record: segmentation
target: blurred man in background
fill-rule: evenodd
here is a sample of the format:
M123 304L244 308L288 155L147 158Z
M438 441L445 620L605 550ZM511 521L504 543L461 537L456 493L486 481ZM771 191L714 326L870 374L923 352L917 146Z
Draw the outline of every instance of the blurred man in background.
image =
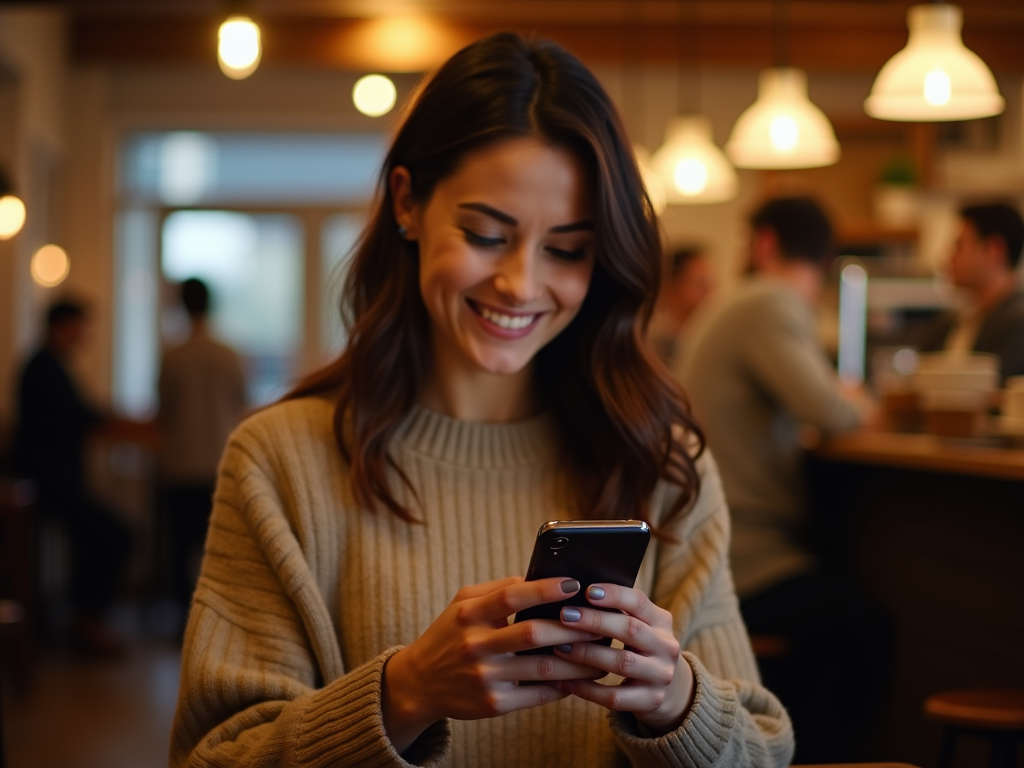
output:
M211 300L208 288L200 279L190 278L180 285L180 300L190 320L190 334L185 343L168 351L163 357L159 379L159 424L162 437L159 466L163 512L169 537L171 593L181 612L187 610L194 587L211 509L218 464L229 434L241 419L246 404L246 388L242 362L237 352L211 337L208 321Z
M31 357L20 375L14 453L15 469L36 482L41 513L56 522L66 531L71 560L69 596L74 615L70 637L77 650L93 655L116 658L125 652L125 644L106 624L107 613L119 591L133 536L125 521L102 504L88 491L85 472L87 438L99 429L123 430L130 424L102 412L83 397L70 372L72 360L87 338L90 317L84 303L67 300L54 303L47 312L45 342Z
M808 529L801 434L808 425L825 434L852 430L862 423L868 411L866 398L843 390L818 338L815 315L832 249L832 227L824 211L811 199L794 197L771 200L752 215L749 271L734 290L703 312L694 325L677 372L718 464L732 517L731 563L742 614L751 634L777 637L789 651L776 660L759 659L765 683L790 710L797 738L797 762L832 762L852 758L866 714L878 709L891 647L887 615L845 581L830 575L815 559L806 542Z
M687 325L697 307L708 297L714 286L712 264L699 247L687 247L674 250L668 261L665 278L656 304L649 331L649 337L655 350L664 362L671 368L677 360L684 345Z
M1024 375L1024 295L1016 272L1024 245L1024 222L1018 210L1002 203L964 207L961 211L960 231L949 262L948 271L951 281L970 297L970 305L959 312L949 312L938 318L923 346L925 351L987 352L1000 357L1001 378Z

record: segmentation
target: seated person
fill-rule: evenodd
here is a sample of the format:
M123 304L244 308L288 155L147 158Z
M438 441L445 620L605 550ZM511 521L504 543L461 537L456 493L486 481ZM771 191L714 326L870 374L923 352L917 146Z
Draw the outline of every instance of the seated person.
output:
M948 270L951 281L968 295L971 304L961 312L951 311L938 317L921 347L925 351L987 352L999 356L1001 379L1024 374L1024 296L1016 270L1024 247L1024 220L1015 208L1002 204L965 206L961 211L960 232L950 258Z
M888 625L872 604L847 585L826 576L805 542L808 530L800 432L809 424L824 434L856 429L869 412L861 395L844 391L817 337L815 314L831 249L831 225L824 211L811 199L793 197L769 200L752 216L748 273L733 290L702 313L691 333L678 373L721 469L725 494L732 514L731 562L743 617L750 632L780 635L793 647L785 665L762 665L762 672L791 714L797 738L797 762L835 762L854 758L864 714L877 706L879 670L887 660Z
M88 492L85 476L85 442L92 432L116 420L94 407L83 397L68 368L87 337L90 319L85 305L76 301L57 301L47 312L45 341L26 363L20 377L14 455L15 469L37 483L40 511L60 523L67 535L71 558L70 597L74 614L70 637L77 649L94 655L114 657L124 654L124 642L107 627L104 618L118 592L129 553L131 533L127 524Z
M660 358L671 368L679 356L684 345L687 326L694 312L707 298L713 288L712 264L700 248L693 247L676 249L668 260L666 276L659 293L649 331L649 337Z

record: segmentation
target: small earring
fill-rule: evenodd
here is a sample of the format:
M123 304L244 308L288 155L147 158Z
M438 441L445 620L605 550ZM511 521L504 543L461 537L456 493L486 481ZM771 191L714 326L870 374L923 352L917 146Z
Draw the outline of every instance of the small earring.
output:
M408 232L407 228L404 225L400 224L398 226L398 234L404 239L408 236Z

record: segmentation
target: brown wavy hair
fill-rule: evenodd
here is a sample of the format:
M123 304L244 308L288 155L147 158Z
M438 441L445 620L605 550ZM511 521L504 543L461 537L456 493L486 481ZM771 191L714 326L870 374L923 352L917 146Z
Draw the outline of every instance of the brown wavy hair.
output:
M587 518L649 518L650 497L659 478L674 482L684 489L671 514L682 512L698 493L699 478L693 461L705 444L680 389L647 348L643 338L661 278L661 250L657 222L621 121L608 95L581 61L553 43L503 32L471 44L454 55L422 85L403 117L383 164L372 216L356 248L344 289L342 311L349 337L347 347L337 360L298 383L285 399L337 391L334 431L340 451L351 466L351 484L356 501L371 510L381 505L407 521L417 518L395 498L386 476L390 465L415 496L416 490L388 453L388 444L415 404L431 356L428 315L418 287L418 245L399 236L388 180L396 167L409 169L415 200L426 204L436 185L455 171L467 154L506 139L531 137L576 153L587 169L593 188L595 267L587 296L573 321L536 355L536 390L555 421L578 515Z

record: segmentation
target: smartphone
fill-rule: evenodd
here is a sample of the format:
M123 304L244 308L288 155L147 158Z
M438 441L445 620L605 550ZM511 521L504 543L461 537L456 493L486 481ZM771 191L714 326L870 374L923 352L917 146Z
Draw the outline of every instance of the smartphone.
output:
M542 525L538 531L531 559L526 576L527 581L559 576L579 580L581 587L578 592L565 600L532 607L516 613L515 623L537 618L559 620L561 609L566 606L590 606L584 592L593 583L612 583L627 587L633 587L650 540L650 528L645 522L637 520L582 520L578 521L551 521ZM518 652L523 655L553 653L549 646ZM604 644L610 644L610 639L605 638Z

